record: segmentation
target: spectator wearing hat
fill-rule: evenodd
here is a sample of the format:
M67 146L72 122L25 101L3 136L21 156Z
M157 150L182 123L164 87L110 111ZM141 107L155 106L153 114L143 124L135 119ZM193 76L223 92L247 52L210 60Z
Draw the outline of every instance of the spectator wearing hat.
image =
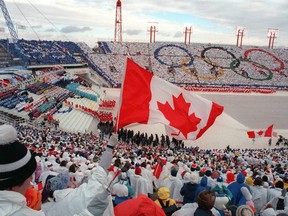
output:
M149 191L148 188L148 181L142 176L141 175L142 171L139 164L136 164L135 169L133 180L132 182L131 180L131 186L134 192L133 197L136 198L137 198L139 194L143 194L147 196L148 196Z
M183 183L177 175L178 173L178 167L174 166L172 168L171 166L170 176L167 178L163 180L163 182L162 186L168 188L170 191L170 197L178 202L182 202L183 201L183 197L180 193L181 188L183 187Z
M238 206L246 204L246 200L241 191L242 186L243 187L247 187L248 190L250 191L250 190L249 186L244 183L245 182L245 178L244 174L240 172L237 176L237 178L235 182L230 183L227 187L231 192L232 194L231 204Z
M250 207L251 206L245 205L241 205L237 208L236 212L236 216L254 216L254 213Z
M164 187L160 187L157 192L158 199L155 200L155 202L158 206L162 208L166 214L166 216L168 212L170 215L178 209L176 205L176 201L174 199L170 198L170 190L168 188ZM169 206L171 210L170 212L165 211L165 206L167 210ZM172 207L173 205L174 209Z
M227 178L226 179L226 183L229 184L235 181L235 177L234 173L233 173L229 171L229 172L226 173Z
M253 184L253 180L252 176L250 176L246 178L245 183L246 184L250 187L251 187L255 184Z
M92 215L102 215L106 208L107 209L109 192L104 188L102 184L94 185L93 186L98 192L92 195L89 200L86 199L88 206L84 205L83 201L73 208L68 208L67 210L68 203L62 202L57 202L53 203L52 208L44 209L42 204L43 211L38 211L31 208L26 205L26 200L25 196L27 189L31 188L32 175L36 168L36 161L34 157L26 147L17 140L17 131L12 125L0 125L0 167L1 165L0 174L0 213L7 216L11 215L16 216L21 215L38 216L45 216L45 214L53 216L60 215ZM76 195L74 192L73 196L74 200ZM83 194L80 198L84 199ZM100 173L97 174L100 178ZM67 201L71 204L70 200Z
M183 171L181 174L181 180L183 184L189 182L190 180L190 172L186 171Z
M254 205L256 209L256 214L257 216L260 212L260 211L268 201L267 200L267 196L268 192L267 188L264 188L263 185L263 181L260 177L256 177L254 181L254 186L250 187L252 196L253 198Z
M223 177L221 176L220 175L217 179L217 181L216 186L211 189L211 190L215 191L217 197L227 197L229 201L232 199L232 194L230 190L226 187L223 181Z
M197 170L197 164L193 163L191 166L190 170L193 172Z
M196 172L192 172L190 175L190 181L186 183L185 182L182 188L181 187L180 193L183 197L183 204L190 203L191 203L195 202L196 192L199 185L199 174Z
M197 202L197 199L200 192L204 190L210 190L210 187L207 186L208 180L206 176L205 176L201 178L200 183L195 193L195 202Z
M59 173L54 171L53 169L53 165L50 161L46 161L44 164L44 170L46 170L42 172L39 178L39 182L42 182L44 189L46 184L46 183L49 178L53 177L58 175Z

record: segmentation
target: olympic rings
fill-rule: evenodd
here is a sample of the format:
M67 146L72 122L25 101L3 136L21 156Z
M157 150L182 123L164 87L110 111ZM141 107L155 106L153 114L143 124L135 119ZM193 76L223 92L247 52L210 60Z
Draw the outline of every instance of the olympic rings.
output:
M167 44L169 45L165 45L160 47L155 50L154 54L154 58L158 60L161 64L177 68L179 68L181 67L181 63L177 65L178 64L173 63L169 64L165 62L160 58L162 56L158 54L161 52L160 51L165 48L169 48L171 47L172 49L176 48L181 50L185 52L188 56L190 60L190 61L186 63L186 66L189 66L193 64L194 59L191 53L186 49L178 45L172 44ZM182 57L187 57L185 56L184 56Z
M194 56L186 49L179 45L169 44L160 47L156 49L154 53L154 57L162 64L168 66L177 68L181 68L186 74L205 80L214 80L219 78L225 74L225 70L231 70L235 73L243 77L243 78L261 81L270 80L273 78L273 72L277 72L281 73L285 67L284 62L278 58L273 54L264 50L257 48L249 49L245 51L243 57L236 58L235 54L223 47L218 46L212 47L208 47L204 48L201 52L201 57ZM161 57L162 56L160 53L164 48L176 49L180 49L188 55L180 55L180 57L186 57L183 61L179 63L179 56L173 56L165 55L171 58L177 58L177 63L173 62L169 63L164 61ZM271 57L273 62L278 64L273 68L267 67L265 63L270 61L266 59L264 63L260 62L256 62L262 60L256 60L251 59L252 57L249 58L249 55L254 52L258 52L263 53ZM204 68L198 75L197 67L196 69L194 59L201 60L212 66L214 68L207 69L207 73ZM215 49L221 52L225 52L230 57L224 58L218 57L225 62L223 63L217 61L217 52L215 52L215 58L211 57L209 59L208 51ZM255 74L250 73L250 74L243 69L241 69L241 62L251 64L256 71L259 72L258 76ZM195 71L189 71L188 67L194 65ZM208 74L210 69L211 74L205 76L205 72ZM230 59L231 61L228 65L227 60ZM284 76L286 74L283 71ZM215 73L215 75L212 74Z

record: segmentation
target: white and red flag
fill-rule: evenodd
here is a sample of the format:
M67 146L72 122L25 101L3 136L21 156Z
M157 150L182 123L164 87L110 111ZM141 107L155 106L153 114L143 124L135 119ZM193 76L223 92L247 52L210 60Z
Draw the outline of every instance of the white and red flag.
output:
M252 138L253 140L253 138L264 137L272 137L272 135L275 136L275 132L273 132L273 127L274 125L273 124L269 126L265 131L261 130L257 131L259 132L253 131L247 131L248 138ZM277 137L277 132L276 135Z
M150 124L161 123L165 125L166 133L180 140L194 140L202 136L207 129L212 126L218 116L222 114L224 107L213 102L191 93L158 77L147 71L128 58L127 60L125 77L123 81L117 125L116 130L132 123Z
M167 161L165 159L159 158L158 157L158 161L154 169L153 175L154 175L158 180L163 170L163 166L166 165Z

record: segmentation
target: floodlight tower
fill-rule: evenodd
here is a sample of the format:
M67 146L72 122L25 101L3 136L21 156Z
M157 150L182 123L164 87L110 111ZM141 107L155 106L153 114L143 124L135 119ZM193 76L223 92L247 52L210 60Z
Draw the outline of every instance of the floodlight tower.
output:
M245 28L241 26L238 26L236 29L236 38L237 36L236 46L242 48L242 43L244 35L244 32Z
M274 29L268 28L267 36L269 39L268 48L272 48L273 50L274 42L275 38L277 38L279 33L279 30L278 29Z
M158 22L148 22L151 23L150 26L149 26L147 31L149 32L150 38L150 43L155 43L156 33L157 31L158 33L158 30L156 24L158 24Z
M120 0L117 0L116 4L116 8L115 25L114 38L114 42L122 42L122 4Z
M18 40L18 35L15 29L12 21L6 6L4 0L0 0L0 6L2 10L2 12L3 14L8 28L13 42L14 43L16 44Z
M189 27L185 27L184 34L184 43L187 44L185 45L190 44L191 37L192 31L192 27L191 26ZM188 39L188 43L187 41Z

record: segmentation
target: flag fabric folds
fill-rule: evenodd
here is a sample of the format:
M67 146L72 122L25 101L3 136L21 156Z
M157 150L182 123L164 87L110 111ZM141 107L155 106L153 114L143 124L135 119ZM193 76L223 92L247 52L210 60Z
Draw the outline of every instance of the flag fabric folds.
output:
M267 128L264 134L264 137L272 137L273 125L273 124Z
M160 179L159 178L162 172L164 164L165 166L167 162L167 161L161 158L158 158L158 161L155 167L153 174L156 178L156 179Z
M247 131L248 138L254 139L255 137L256 139L256 135L254 131Z
M161 123L165 125L166 133L180 140L186 140L190 139L194 140L202 136L207 129L213 125L217 117L222 114L224 107L213 102L191 93L158 77L147 71L128 58L127 60L125 77L122 86L122 90L120 100L120 105L116 130L132 123L150 124Z

